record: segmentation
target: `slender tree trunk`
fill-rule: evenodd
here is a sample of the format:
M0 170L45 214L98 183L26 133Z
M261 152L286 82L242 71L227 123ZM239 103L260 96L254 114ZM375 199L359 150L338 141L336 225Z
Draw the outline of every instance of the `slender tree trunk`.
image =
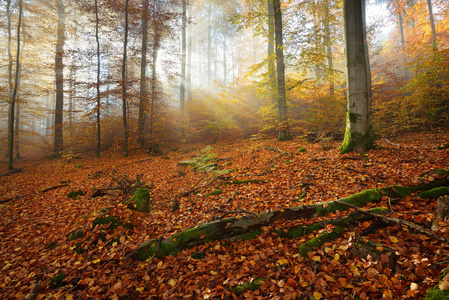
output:
M141 69L140 96L139 105L139 110L138 133L138 142L143 146L145 143L145 125L147 113L147 83L146 79L147 59L148 30L149 0L144 0L143 6L144 6L142 17L142 46Z
M192 98L192 78L191 80L192 74L192 49L193 43L192 45L193 37L193 32L192 30L193 24L190 24L187 28L188 32L187 35L188 39L187 48L187 55L188 53L187 60L187 77L186 82L187 96L187 100L191 100ZM192 9L193 3L189 3L188 10L188 12L189 18L193 18L192 11Z
M275 64L275 55L274 50L275 38L274 13L273 0L267 0L268 8L268 67L269 81L269 85L272 101L275 104L277 100L277 92L275 92L277 89L276 83Z
M225 89L227 85L227 64L226 55L227 39L226 20L223 20L223 66L224 78L223 85Z
M347 71L347 106L348 112L345 137L340 149L341 153L352 152L350 151L365 152L374 147L374 136L370 122L369 111L369 100L368 69L366 57L366 45L364 35L363 0L344 0L344 12L346 47Z
M180 96L180 110L183 115L185 108L185 95L186 73L186 20L186 16L187 0L183 0L182 3L182 21L181 44L182 42L181 49L181 75Z
M368 107L370 104L370 102L372 98L372 83L371 70L369 54L369 48L366 29L366 0L362 0L361 2L362 16L362 20L363 38L364 44L365 62L366 74L366 78L368 89Z
M399 21L399 27L401 39L401 48L404 53L405 50L405 39L403 27L403 19L402 14L400 11L398 15ZM407 60L405 52L403 55L403 67L402 65L404 79L406 80L407 76L407 71L406 64Z
M13 60L11 50L12 39L11 24L11 0L7 0L7 22L8 42L7 46L8 58L8 90L9 100L12 104L13 96L12 98L13 92L12 72L13 66Z
M16 61L15 80L14 87L11 99L9 106L8 125L8 169L10 170L14 169L13 165L14 157L13 159L14 141L14 122L15 104L17 96L18 91L20 62L20 35L22 19L22 15L23 9L22 0L19 0L19 16L17 34L17 46Z
M15 142L15 146L16 160L20 159L21 158L20 151L19 143L20 123L20 102L17 102L15 115L15 130L14 134L15 134L14 140Z
M434 18L432 5L431 0L427 0L428 9L429 13L429 18L431 27L432 35L432 40L433 44L432 45L435 50L436 50L437 46L436 32L436 28Z
M211 54L212 38L212 26L211 22L212 8L211 0L209 0L208 7L208 42L207 59L208 69L207 74L208 78L207 80L208 84L208 88L212 87L211 86L211 75L212 77L211 70L211 58L212 52Z
M278 121L279 131L278 140L290 140L291 138L289 130L289 125L287 113L287 107L285 87L285 67L283 53L283 45L282 22L282 18L281 5L280 0L273 0L274 13L275 27L275 38L276 52L277 74L277 88L278 92L277 96L278 100L279 117Z
M157 86L157 58L159 46L159 33L155 33L155 39L153 44L152 63L153 61L152 68L152 78L151 83L152 81L151 90L151 98L150 115L150 119L149 130L150 140L153 145L154 141L153 131L154 121L154 109L156 101L157 91L156 92Z
M329 0L325 0L327 1L324 4L325 14L325 18L324 22L325 26L325 33L326 51L328 63L329 88L329 92L330 96L334 96L334 90L333 69L333 63L332 42L331 38L330 25Z
M123 54L122 67L122 103L123 119L124 141L123 147L124 157L128 157L128 148L129 128L127 116L127 102L126 79L127 81L126 74L127 55L128 33L128 28L129 24L128 19L128 10L129 0L126 0L125 5L125 25Z
M100 76L101 68L100 53L99 30L99 25L98 4L98 0L95 0L95 4L96 26L96 30L95 32L97 48L97 81L96 85L97 97L96 95L97 101L97 108L96 106L97 114L97 121L96 119L97 125L97 152L96 154L98 158L100 156L101 146L101 138L100 115L101 104L100 93Z
M63 55L65 40L65 11L66 7L63 3L63 0L58 0L57 4L58 22L58 28L56 48L55 59L56 94L55 121L54 128L55 126L54 146L53 156L60 157L63 150L63 117L64 95L63 61Z

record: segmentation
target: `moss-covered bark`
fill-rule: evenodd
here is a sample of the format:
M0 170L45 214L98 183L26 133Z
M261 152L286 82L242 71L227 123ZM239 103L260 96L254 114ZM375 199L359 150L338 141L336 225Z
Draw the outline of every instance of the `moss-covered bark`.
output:
M215 240L232 239L243 239L254 238L263 227L268 226L278 220L291 220L309 218L319 215L323 216L333 212L346 210L349 208L339 202L344 202L358 207L362 207L368 203L373 203L380 202L383 196L387 196L391 198L404 198L405 196L417 191L426 191L438 186L449 184L449 178L441 178L426 184L408 187L396 186L367 190L361 192L336 201L313 205L306 205L286 208L281 210L269 212L237 218L233 217L204 224L197 227L188 229L175 235L168 239L164 240L156 255L160 257L173 254L177 254L181 250L193 247L195 245L204 244ZM152 256L156 248L157 240L153 240L143 244L132 255L141 259L145 259ZM309 233L315 230L323 228L324 224L317 223L307 228L293 228L283 233L278 233L282 236L293 236L297 237L299 233ZM344 222L349 220L333 220L335 226L345 227Z

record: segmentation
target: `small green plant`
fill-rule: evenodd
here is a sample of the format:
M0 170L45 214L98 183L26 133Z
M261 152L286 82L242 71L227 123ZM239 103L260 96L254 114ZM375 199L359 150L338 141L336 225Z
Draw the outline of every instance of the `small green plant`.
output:
M60 273L54 277L50 279L50 288L54 289L57 288L64 286L65 273Z
M77 169L78 169L82 168L82 164L81 163L77 163L76 168Z
M300 147L298 150L298 153L302 153L307 151L306 150L304 147Z
M235 287L234 288L234 292L237 296L241 296L246 290L254 291L260 288L261 283L264 281L262 278L259 278L255 280L250 282L245 282L242 284Z
M79 196L84 195L84 192L80 190L76 190L78 191L70 191L67 195L68 198L75 199L79 199Z

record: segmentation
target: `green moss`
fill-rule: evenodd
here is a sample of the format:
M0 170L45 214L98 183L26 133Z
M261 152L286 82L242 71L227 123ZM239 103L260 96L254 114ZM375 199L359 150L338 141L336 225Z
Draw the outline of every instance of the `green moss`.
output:
M223 191L218 189L213 191L212 192L205 195L206 196L212 196L217 195L223 193Z
M438 286L435 286L427 291L427 292L424 299L427 300L439 300L448 299L449 294L449 290L442 291Z
M144 188L139 188L135 193L132 198L127 201L126 202L126 203L130 209L136 210L140 212L146 213L150 213L151 212L150 203L151 197L149 192L148 189Z
M430 190L419 193L418 196L424 199L436 199L440 197L441 196L448 195L449 193L449 188L447 187L438 187Z
M443 150L449 148L449 143L445 143L447 144L442 144L438 146L437 147L438 150Z
M237 296L241 296L245 291L255 291L260 288L261 283L265 280L261 278L259 278L251 282L246 282L242 284L235 287L234 288L234 292Z
M301 153L306 152L306 149L303 147L302 147L298 149L298 153Z
M70 191L67 195L68 198L79 199L79 198L80 195L84 195L84 192L80 190L76 190L78 191Z
M70 241L76 240L84 237L85 235L83 231L81 230L76 230L76 229L74 230L68 234L67 240Z
M47 249L51 250L55 249L58 243L57 241L51 241L53 242L49 242L46 246Z
M324 243L332 241L338 238L344 231L345 230L341 227L337 227L331 232L325 232L314 238L302 244L298 247L298 251L301 256L303 257L307 257L307 253L311 251L315 248L317 248L321 247Z
M195 259L200 260L204 259L206 255L202 252L196 252L192 254L191 257Z
M60 273L54 277L50 279L50 288L54 289L57 288L64 286L64 281L66 274L64 273Z
M92 221L92 231L97 225L99 226L103 225L110 224L109 228L112 229L114 229L118 227L121 223L118 218L113 216L108 215L105 215L101 216Z
M371 202L376 202L380 201L383 195L381 189L369 189L345 198L341 199L341 201L354 205L358 207L361 207ZM347 210L347 206L340 204L336 202L329 202L327 206L321 209L317 209L317 215L326 215L332 212Z
M240 241L251 240L255 238L263 233L263 231L257 230L251 232L241 235L240 235L231 239L233 241Z
M445 276L449 273L449 267L447 267L444 272L440 275L440 280L443 280Z

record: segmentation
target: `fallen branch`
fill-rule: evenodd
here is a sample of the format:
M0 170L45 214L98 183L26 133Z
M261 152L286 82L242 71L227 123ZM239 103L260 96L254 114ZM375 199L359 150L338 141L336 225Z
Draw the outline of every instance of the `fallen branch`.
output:
M36 298L38 295L38 293L42 284L42 280L40 280L34 287L32 291L28 297L27 296L26 300L32 300L36 299Z
M264 147L264 149L270 151L277 152L283 155L290 155L290 153L273 147Z
M39 192L46 192L57 189L63 187L70 185L68 184L64 183L66 184L62 184L55 186L50 187L45 189Z
M385 222L392 224L398 224L407 227L427 236L431 238L445 243L449 246L449 239L446 238L440 235L437 235L432 232L427 230L422 227L417 225L417 224L396 218L394 218L378 214L368 211L363 210L351 204L339 201L336 201L346 206L352 208L359 212L375 217L384 221Z
M186 192L183 193L178 196L178 198L181 198L187 196L196 191L202 189L211 185L216 181L220 179L223 180L226 178L221 175L217 175L219 176L214 177L211 181L201 186L195 187ZM198 184L197 182L196 186Z
M7 172L0 175L0 177L7 176L12 175L10 174L18 173L22 171L22 168L17 168L19 169L14 169L10 170Z
M27 196L31 194L23 194L25 195L21 195L13 197L8 198L4 200L2 200L1 199L0 204L4 203L17 199L25 198Z
M377 203L381 201L383 197L396 198L404 198L414 192L428 190L438 186L446 186L449 182L449 178L446 176L428 183L415 186L391 186L383 188L365 190L354 195L335 201L320 204L289 207L279 210L266 212L255 215L247 215L240 217L232 217L214 221L190 228L162 241L162 245L155 255L161 257L168 255L175 254L184 249L191 248L197 245L205 244L217 240L224 240L237 238L241 236L248 236L253 238L260 233L263 227L270 226L276 221L281 220L294 220L311 218L319 216L324 216L337 211L341 212L350 209L345 204L350 204L360 208L368 203ZM140 245L127 256L142 259L147 259L153 255L155 251L155 242L158 240L151 240ZM298 230L302 232L304 230L300 228L293 231Z
M385 141L390 144L399 147L397 148L401 148L401 145L393 143L394 142L390 142L386 137L385 140Z

